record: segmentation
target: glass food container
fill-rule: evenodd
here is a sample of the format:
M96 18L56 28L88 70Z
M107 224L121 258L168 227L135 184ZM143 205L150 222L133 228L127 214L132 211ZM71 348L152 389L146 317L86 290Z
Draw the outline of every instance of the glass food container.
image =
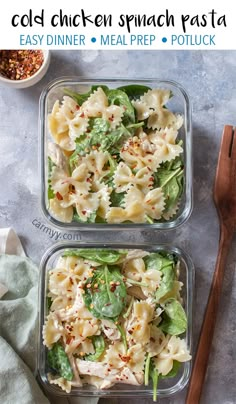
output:
M187 347L191 354L192 344L192 317L194 286L194 268L191 258L179 248L165 244L161 245L141 244L135 245L129 244L108 243L104 244L100 243L59 243L49 249L44 255L41 262L40 271L39 304L40 309L39 318L39 332L37 362L37 376L40 382L47 391L59 396L108 397L116 396L117 397L125 397L136 396L151 397L153 393L151 385L147 386L135 386L124 384L118 384L106 390L99 390L92 386L86 385L82 387L73 387L69 394L64 392L57 385L53 385L49 383L47 375L48 370L46 361L47 349L43 344L42 331L44 322L48 313L47 302L48 278L50 269L54 268L59 256L63 253L65 249L85 248L120 249L139 249L151 252L157 252L164 251L175 254L178 258L180 262L179 279L183 284L181 295L188 322L188 326L185 336ZM178 374L174 378L166 379L161 379L158 384L158 390L157 395L159 398L164 397L168 397L180 391L185 387L189 380L191 368L191 361L181 364Z
M40 161L41 183L41 202L42 210L47 220L57 227L69 230L89 230L120 229L156 229L165 230L175 228L185 222L190 215L192 208L192 144L191 121L191 108L188 96L181 85L172 81L163 81L156 79L139 79L135 80L127 79L100 79L71 78L63 77L50 83L44 90L41 96L40 105L40 125L39 129L40 133ZM81 223L74 221L70 223L65 223L56 219L49 211L48 190L48 162L47 147L48 141L52 139L48 129L47 119L48 115L51 111L56 100L62 100L65 88L82 93L88 92L92 85L107 85L110 89L132 84L135 84L147 86L153 89L155 88L170 89L173 95L168 102L168 108L173 112L183 115L183 127L179 130L178 139L183 140L184 180L184 188L178 212L175 216L167 221L161 221L153 223L123 223L119 224L99 223Z

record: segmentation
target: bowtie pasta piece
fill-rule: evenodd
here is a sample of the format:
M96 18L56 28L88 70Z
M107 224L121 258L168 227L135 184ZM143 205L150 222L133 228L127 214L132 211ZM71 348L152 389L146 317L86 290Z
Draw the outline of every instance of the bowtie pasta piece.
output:
M49 130L58 145L63 149L67 151L71 151L75 149L75 139L83 134L87 130L88 124L88 119L83 116L80 111L77 103L70 97L64 96L61 107L59 101L56 101L54 105L51 113L48 118L48 122Z
M124 161L128 165L133 169L138 170L143 168L148 167L154 172L159 166L161 162L161 158L155 153L156 149L155 145L151 144L148 138L148 135L143 132L143 138L136 136L132 138L128 139L128 140L121 149L120 156Z
M98 181L102 180L102 178L110 173L110 169L106 166L109 160L109 156L108 152L98 151L96 150L91 152L84 157L82 159L82 164L83 162L86 166L89 172L93 174L93 181Z
M115 129L117 125L121 122L122 117L124 113L124 109L122 107L115 105L111 105L109 106L107 97L101 87L100 87L91 94L87 101L82 104L81 110L86 117L93 117L102 118L110 122L111 129Z
M154 359L155 365L159 372L161 374L164 376L168 374L171 370L173 366L173 361L175 360L179 362L183 362L187 361L191 359L191 356L188 351L187 348L185 340L180 339L180 338L175 336L171 336L171 337L164 348L159 354L158 357Z
M52 198L54 199L50 199L49 205L49 209L53 216L60 221L64 223L69 223L72 221L73 215L73 207L71 206L65 207L67 208L62 208L62 207L59 200L56 198Z
M168 90L154 89L156 90L150 90L142 96L137 101L133 101L133 104L137 112L138 120L143 120L148 119L147 124L148 128L159 129L174 126L177 130L181 127L183 122L182 117L174 115L171 111L164 107L170 98L171 92Z
M151 131L148 137L149 141L153 144L156 150L155 150L154 154L159 161L162 162L169 161L173 160L182 153L183 153L183 147L176 143L177 131L172 128L168 129L167 127L166 129L158 131Z
M49 383L52 384L59 386L61 389L67 393L70 393L71 391L72 384L71 382L67 380L62 377L57 377L54 375L50 373L47 374L49 375L47 375Z
M73 170L71 177L68 177L64 171L56 166L52 168L51 181L51 187L55 194L60 193L58 200L63 200L64 196L68 195L68 192L73 193L72 191L82 194L88 193L89 189L91 188L91 184L89 180L90 174L89 176L87 165L83 163ZM67 207L68 205L64 206L62 207Z
M153 184L154 179L152 175L152 173L148 167L145 167L139 170L134 174L133 173L129 166L128 167L125 163L121 162L118 166L115 172L114 177L114 182L115 188L117 193L125 192L126 191L133 185L135 185L144 192L148 192L148 191Z
M134 223L141 223L145 221L145 213L143 208L140 204L139 202L133 202L130 206L125 209L123 208L115 207L111 207L108 212L106 216L106 219L108 223L121 223L126 221L130 221Z
M53 344L60 340L60 338L64 336L65 335L65 331L63 326L61 322L58 318L56 314L51 312L48 316L44 326L43 329L43 342L48 348L52 348Z
M133 200L141 204L145 213L146 214L152 218L156 219L160 219L165 205L164 195L161 189L162 188L156 188L148 192L146 195L136 187L131 187L127 192L125 199L125 205L127 209L133 204Z
M175 216L179 209L180 204L179 203L178 201L175 205L166 211L164 211L163 215L162 215L164 219L168 221L171 218Z
M163 332L155 325L151 325L150 328L150 339L147 345L147 353L148 351L151 357L157 356L162 350L167 343L167 338Z

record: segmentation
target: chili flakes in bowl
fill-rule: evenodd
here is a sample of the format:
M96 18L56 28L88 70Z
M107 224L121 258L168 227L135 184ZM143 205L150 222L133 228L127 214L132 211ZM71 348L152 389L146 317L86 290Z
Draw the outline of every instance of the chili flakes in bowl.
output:
M0 50L0 74L4 77L11 80L23 80L29 78L35 74L39 70L42 65L44 61L44 53L40 50Z

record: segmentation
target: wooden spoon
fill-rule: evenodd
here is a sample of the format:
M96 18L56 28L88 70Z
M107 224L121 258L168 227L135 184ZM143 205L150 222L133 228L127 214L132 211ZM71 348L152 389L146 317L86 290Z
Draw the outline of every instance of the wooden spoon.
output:
M214 331L220 299L226 262L226 260L236 226L236 130L232 126L226 125L223 131L222 139L217 168L213 194L215 205L218 213L220 225L220 240L217 260L211 288L199 340L197 351L190 381L188 392L186 400L186 404L198 404L200 399L207 368Z

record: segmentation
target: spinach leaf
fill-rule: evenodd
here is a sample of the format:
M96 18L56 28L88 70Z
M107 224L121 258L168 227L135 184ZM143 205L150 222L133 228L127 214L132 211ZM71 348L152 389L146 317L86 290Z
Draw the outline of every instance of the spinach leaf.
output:
M95 221L95 223L106 223L106 220L103 218L97 215Z
M100 249L92 248L94 249L87 248L85 249L84 249L65 250L62 256L64 257L69 256L76 256L80 257L104 264L115 264L122 257L127 254L127 250L118 250L104 249Z
M90 95L100 87L101 87L106 94L108 90L109 90L107 86L103 85L95 85L90 87L92 88L86 93L82 93L75 92L67 88L64 88L64 93L74 99L80 106L88 99Z
M146 215L145 216L145 222L151 224L153 224L155 222L154 219L153 220L150 216Z
M173 366L169 373L166 375L165 376L161 375L160 376L161 379L171 378L175 377L178 373L180 368L181 363L175 360L173 362Z
M48 296L47 296L46 300L47 312L49 312L52 304L53 302L52 298Z
M94 336L92 337L92 341L95 351L95 353L86 355L85 359L89 361L97 361L103 353L105 350L105 345L104 338L100 335L98 336Z
M109 133L106 137L101 148L103 149L101 150L107 150L112 154L118 154L120 151L120 149L125 140L129 138L131 134L127 128L122 124L119 127Z
M137 129L144 126L144 122L142 122L144 121L128 125L127 128L129 131L132 131L132 133Z
M125 195L124 191L123 193L117 193L113 190L110 195L111 206L114 207L123 207L123 204Z
M165 302L164 308L164 312L162 315L163 320L159 326L161 330L168 334L173 335L179 335L185 332L187 328L187 320L185 312L180 302L175 299L172 298Z
M71 381L73 378L73 372L71 368L69 360L63 348L59 343L55 343L52 348L48 353L47 357L49 366L53 369L61 376L67 380Z
M181 196L183 192L184 170L182 161L179 157L172 162L166 163L159 168L154 174L154 187L161 187L165 197L165 211L167 211L175 206Z
M117 324L117 329L119 330L121 337L123 343L125 348L125 352L127 352L128 348L126 337L126 334L124 328L119 324Z
M126 125L133 123L135 123L135 111L133 106L128 96L124 91L117 89L113 89L109 91L107 96L108 98L109 105L114 105L123 106L124 108L124 112L122 120L125 126Z
M120 90L126 93L131 100L135 100L137 99L149 90L151 90L151 88L143 85L139 85L134 84L130 85L124 86L118 88L118 90Z
M48 185L49 183L48 188L48 200L53 199L55 196L53 189L51 187L50 180L48 180Z
M109 172L103 179L103 180L109 187L113 187L114 186L113 181L113 177L116 170L118 164L117 163L116 159L112 157L110 153L106 152L108 153L109 170ZM118 157L116 156L115 156L116 158Z
M112 319L116 319L121 313L125 307L126 303L126 287L124 283L123 278L120 272L119 267L114 266L109 268L109 270L107 266L97 268L92 278L88 278L85 284L83 298L86 306L96 318Z
M159 253L152 253L148 255L143 258L145 264L146 270L155 269L159 271L162 271L165 267L174 266L176 262L175 260L175 256L171 254L162 252L157 252Z
M84 155L86 154L86 150L88 150L89 142L87 134L84 134L75 140L76 146L75 150L69 158L69 164L71 172L76 168L79 156L80 155Z
M112 174L113 175L116 169L118 164L117 163L116 159L114 158L109 154L108 159L110 167L110 171ZM117 157L116 155L115 157Z
M157 398L157 392L158 380L159 376L158 371L155 367L154 363L149 353L148 352L145 365L144 378L144 382L145 386L148 386L149 382L150 377L151 378L153 383L153 401L156 402Z
M144 382L145 386L148 386L149 382L150 365L151 359L150 352L149 354L148 352L146 359L145 365L144 378Z
M78 159L78 155L82 156L89 152L94 145L98 150L107 151L113 154L118 153L121 146L124 141L132 135L127 128L122 124L114 130L108 132L104 132L107 126L102 121L108 122L100 118L96 118L97 121L100 120L92 129L90 133L85 134L81 136L75 140L76 148L69 160L70 167L75 165Z
M176 276L175 269L172 265L165 267L162 270L162 277L160 285L156 292L155 296L157 301L158 301L163 297L170 291L171 291L174 285L174 281Z
M89 126L91 130L92 130L94 135L97 134L103 133L103 134L107 133L110 129L110 125L109 121L106 120L102 118L90 118Z
M176 257L172 254L167 254L163 252L157 253L152 253L144 258L146 270L155 269L162 272L162 276L160 285L156 292L156 301L160 300L164 296L173 288L174 282L176 275L176 271L175 267L176 263Z
M151 360L150 367L150 375L152 379L153 385L153 401L156 402L157 400L157 391L159 375L158 371L155 367L153 360Z
M53 162L49 156L48 158L48 198L49 200L54 198L55 196L55 194L52 188L51 187L51 176L53 167L57 166L53 163Z
M97 146L95 147L100 148L105 151L107 143L105 133L106 135L110 128L110 123L102 118L95 118L90 120L90 132L82 135L78 138L77 137L75 141L76 145L76 148L69 160L70 165L76 163L79 155L84 155L89 152L92 146Z
M83 217L79 216L75 208L74 209L73 220L80 223L95 223L95 222L97 215L96 211L92 212L91 213L89 216L85 216Z

